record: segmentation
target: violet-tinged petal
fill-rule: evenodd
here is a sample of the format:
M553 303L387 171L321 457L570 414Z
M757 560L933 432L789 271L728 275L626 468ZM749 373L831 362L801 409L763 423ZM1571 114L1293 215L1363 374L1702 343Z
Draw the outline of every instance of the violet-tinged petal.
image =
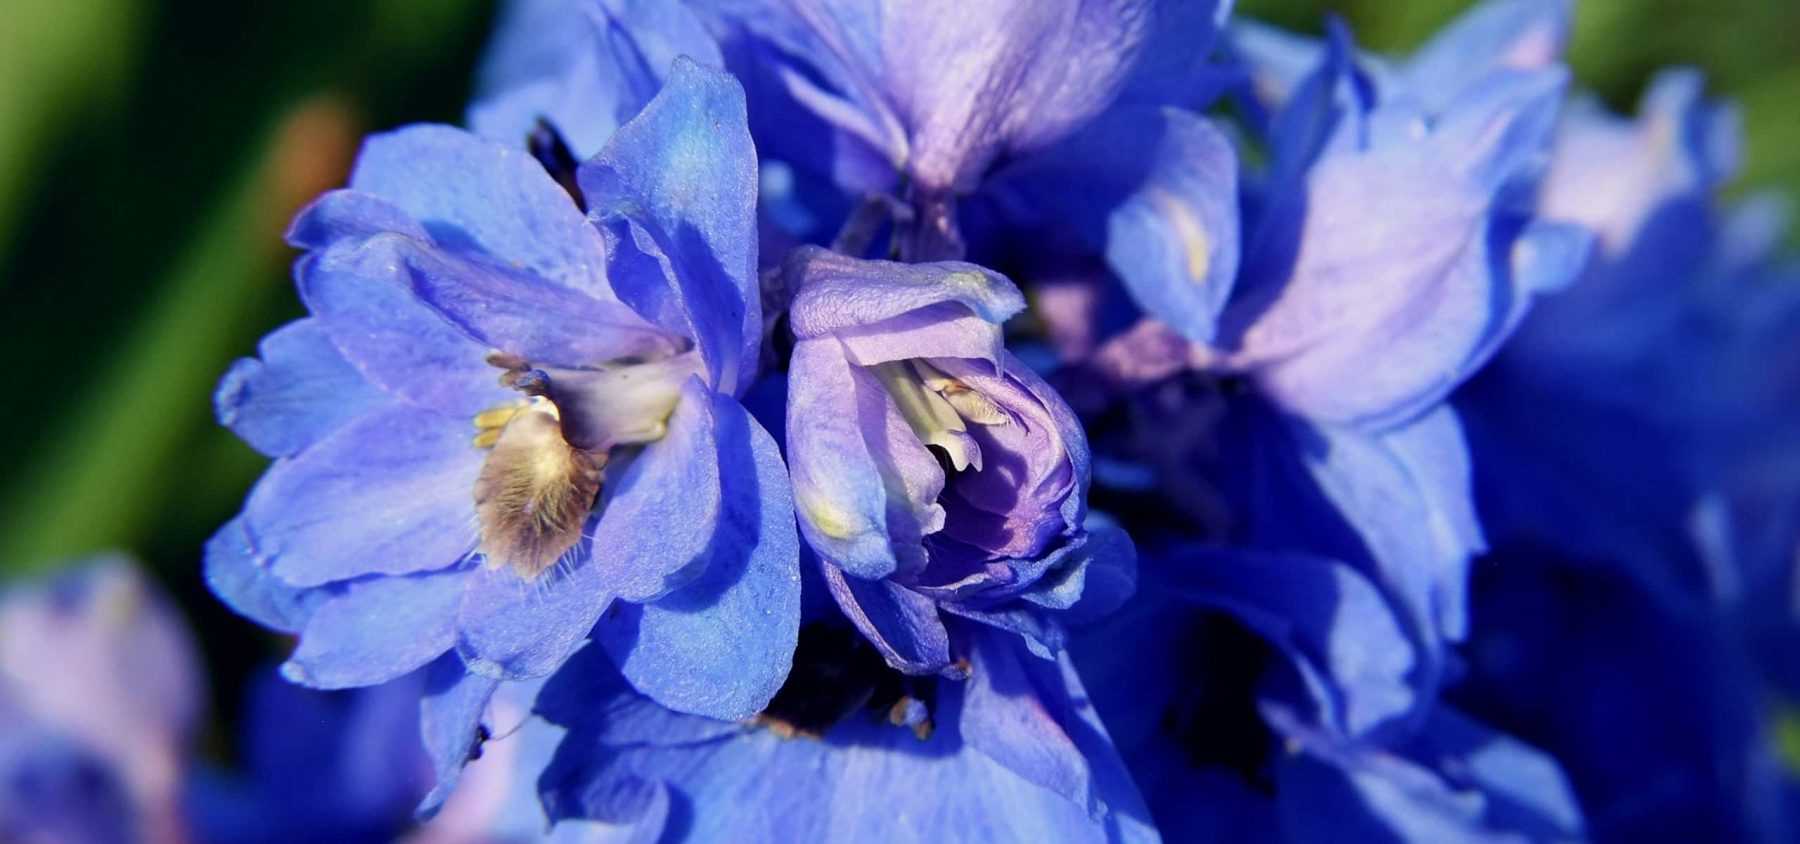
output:
M427 241L430 235L420 223L396 205L372 194L346 188L333 190L322 194L298 212L289 227L285 237L290 246L300 249L323 249L340 241L361 239L385 233L400 234Z
M859 577L871 579L890 576L907 563L905 548L895 548L896 536L915 546L928 528L935 530L942 522L942 511L934 502L943 483L942 469L905 426L885 389L847 361L835 338L821 338L798 343L790 363L790 393L787 413L788 451L797 514L809 544L831 564Z
M469 429L457 421L399 405L363 416L295 457L277 461L251 491L244 512L245 527L255 539L257 550L277 576L293 586L311 586L372 574L400 574L446 568L464 557L476 542L474 502L471 493L483 454L469 443Z
M612 298L605 276L603 241L565 191L521 145L508 146L453 127L421 124L374 136L365 141L350 180L350 188L385 200L417 221L439 247L462 254L478 254L562 286L603 300Z
M305 318L288 324L267 335L259 345L259 357L238 359L221 380L213 396L218 421L263 454L273 457L291 456L386 400L384 395L361 376L331 344L327 331L316 319Z
M1001 347L1001 335L996 326L956 303L942 302L865 325L841 329L834 333L847 357L859 366L873 366L888 362L912 359L928 353L932 356L998 360Z
M1053 2L997 2L975 8L943 2L787 3L776 8L717 0L708 5L772 42L776 52L810 58L811 66L789 70L790 96L884 154L930 193L967 188L1000 156L1037 148L1063 137L1129 89L1151 94L1180 87L1193 75L1217 25L1220 4Z
M1543 137L1536 124L1559 94L1561 75L1549 72L1494 81L1492 93L1450 117L1420 141L1389 143L1358 152L1335 152L1320 159L1307 176L1305 201L1278 213L1304 213L1294 237L1297 252L1282 271L1283 236L1265 236L1252 263L1263 274L1226 314L1225 342L1264 393L1292 411L1315 418L1378 426L1402 423L1459 384L1515 323L1529 294L1514 276L1512 251L1518 224L1496 216L1496 195L1522 176ZM1284 222L1278 217L1264 225L1275 233Z
M1387 405L1437 385L1489 322L1490 289L1446 283L1466 250L1478 246L1488 198L1430 158L1408 151L1326 158L1312 171L1298 253L1288 279L1250 292L1233 304L1224 334L1253 373L1259 389L1283 405L1314 417L1351 419L1383 412ZM1407 352L1392 351L1397 343L1406 343Z
M1039 659L1054 661L1062 651L1066 642L1066 633L1056 619L1040 608L1018 603L1010 603L996 607L986 608L945 600L939 605L942 610L951 614L1006 633L1018 636L1031 655Z
M584 566L594 569L592 581L608 594L639 603L667 595L704 571L731 511L721 486L728 473L723 461L734 458L721 438L718 397L692 376L681 385L681 396L667 422L665 436L645 446L622 470L608 471L607 490L593 528L592 559ZM730 409L742 413L733 401Z
M1347 429L1307 426L1292 420L1302 462L1324 495L1355 533L1380 572L1370 573L1396 592L1415 619L1434 638L1460 639L1466 632L1466 591L1471 557L1486 547L1473 511L1471 471L1467 447L1454 410L1445 405L1405 427L1378 436Z
M370 295L370 290L344 289L343 284L398 285L456 330L486 349L504 351L538 364L582 367L621 358L660 358L680 351L685 342L648 324L631 309L615 301L599 299L479 260L463 259L403 235L383 235L352 246L355 264L371 272L361 277L320 275L304 290L313 309L356 307L358 294ZM321 265L342 254L333 249L322 254ZM339 343L356 343L357 352L367 348L361 338ZM493 377L491 366L480 373ZM379 312L370 318L392 318Z
M1515 71L1492 74L1462 94L1452 108L1438 115L1430 130L1437 152L1474 183L1496 193L1499 205L1517 202L1511 194L1535 187L1548 162L1547 154L1570 73L1560 65L1530 72Z
M1141 307L1194 341L1209 342L1238 270L1239 231L1235 153L1226 138L1203 117L1175 109L1142 107L1113 110L1060 144L1000 171L983 191L999 204L1011 225L1027 230L1021 237L1071 236L1104 258Z
M1142 817L1146 813L1124 768L1066 657L1044 660L1021 653L1009 637L989 630L973 634L970 677L962 686L957 727L968 747L994 760L1024 778L1064 797L1096 817L1120 810Z
M950 668L949 637L934 601L888 580L868 580L844 573L831 564L823 564L821 571L840 609L881 653L888 665L903 673L921 675L943 672Z
M437 778L431 790L423 799L417 811L421 818L428 818L440 808L456 786L465 765L480 754L484 737L477 736L489 702L500 681L467 672L456 654L444 654L426 669L424 694L420 701L420 726L426 752L431 757Z
M1334 728L1359 735L1407 714L1421 703L1409 680L1416 667L1414 649L1383 595L1352 568L1338 561L1296 553L1276 553L1194 548L1177 554L1164 569L1171 587L1189 602L1226 611L1279 648L1295 668L1307 690Z
M755 204L758 178L755 152L747 129L743 89L730 76L683 58L675 61L663 90L632 120L620 128L599 155L582 166L577 177L596 220L625 217L639 222L653 235L675 268L676 295L684 306L715 389L736 394L756 370L762 332Z
M983 321L996 326L1025 308L1025 301L1015 286L1002 275L970 263L946 262L919 264L861 260L805 245L791 252L783 268L788 289L796 291L789 315L796 338L806 339L847 329L855 329L945 302L959 304ZM997 327L993 332L997 350L999 340Z
M259 554L240 514L228 522L206 543L203 576L211 592L234 611L265 627L285 633L299 633L314 609L332 593L328 588L297 588L278 579Z
M448 650L454 644L456 612L470 573L459 569L411 576L379 577L349 583L341 593L321 603L308 621L298 647L282 667L283 676L296 683L319 689L335 689L380 684L422 667Z
M1409 96L1422 100L1431 112L1443 111L1486 75L1502 70L1538 70L1560 62L1574 20L1571 0L1488 0L1450 23L1397 69L1394 82Z
M0 691L0 737L25 720L42 721L37 729L63 733L94 751L119 770L136 800L157 803L172 799L184 746L192 739L205 708L205 680L195 639L176 609L152 580L127 558L108 555L78 562L42 581L13 583L0 597ZM159 811L162 805L141 805L142 810Z
M1091 623L1116 611L1135 593L1137 581L1137 552L1128 534L1109 517L1090 512L1084 526L1085 536L1030 589L1020 594L1021 599L1045 608L1062 611L1059 620L1076 625Z
M800 615L800 577L791 493L776 443L733 398L715 394L714 410L724 486L722 512L703 561L704 573L696 580L643 606L622 607L600 620L594 636L638 691L674 710L724 720L742 720L763 709L787 677L797 640Z

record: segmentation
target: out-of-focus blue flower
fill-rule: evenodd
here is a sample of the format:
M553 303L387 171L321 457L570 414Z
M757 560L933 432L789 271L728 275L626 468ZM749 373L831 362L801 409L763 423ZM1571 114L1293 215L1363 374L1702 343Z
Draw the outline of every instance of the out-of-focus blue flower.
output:
M1743 595L1705 595L1674 607L1622 567L1566 558L1549 549L1508 548L1482 567L1473 585L1474 607L1482 620L1470 641L1467 677L1452 698L1492 722L1502 724L1556 755L1569 772L1596 841L1693 840L1788 841L1800 827L1793 808L1800 797L1800 776L1776 739L1800 692L1792 651L1800 626L1793 603L1795 534L1790 529L1780 577L1747 582ZM1754 569L1733 560L1712 560L1740 577Z
M110 557L79 564L41 583L13 585L0 599L0 839L29 842L182 841L188 833L181 809L191 741L203 710L204 688L191 634L166 601L127 560Z
M990 630L972 632L967 681L896 674L836 611L828 608L804 628L793 674L770 708L754 723L723 722L671 712L632 690L606 661L589 652L575 655L538 697L539 713L570 730L539 784L552 817L596 818L635 828L639 840L893 840L1157 841L1146 812L1067 660L1049 661L1025 652L1015 638Z
M365 146L348 189L325 194L296 219L289 239L306 251L295 271L309 316L270 335L259 359L242 361L225 377L217 396L221 420L277 461L208 548L208 582L225 601L260 623L301 636L283 674L319 689L371 685L401 677L454 650L479 698L497 681L545 676L591 635L643 692L676 709L738 719L761 709L786 675L798 624L797 544L787 483L776 443L735 399L755 374L763 326L756 277L755 163L736 82L690 62L676 62L659 93L575 173L561 172L553 143L533 156L449 127L417 126L373 138Z
M1483 517L1497 537L1551 545L1568 554L1634 561L1643 576L1666 581L1662 588L1683 589L1699 575L1684 534L1688 511L1735 445L1762 441L1793 412L1782 408L1782 333L1791 330L1795 298L1766 265L1771 246L1756 230L1779 231L1760 205L1746 206L1733 224L1716 212L1714 193L1734 171L1737 145L1732 109L1703 98L1699 76L1682 71L1661 74L1646 93L1637 121L1621 120L1587 101L1571 108L1561 121L1554 159L1539 205L1543 214L1592 229L1600 244L1577 284L1545 300L1490 370L1461 396L1483 456ZM1542 425L1546 408L1554 409L1556 425ZM1592 518L1594 507L1609 508L1608 518ZM1796 380L1789 374L1784 387L1792 397Z
M963 672L946 616L1017 632L1046 659L1061 647L1062 631L1055 617L1069 611L1092 615L1117 606L1130 592L1131 545L1115 527L1091 538L1085 521L1089 458L1080 425L1056 392L1003 348L1000 324L1023 308L1022 297L1007 279L975 265L952 262L905 264L852 258L804 246L791 255L783 273L794 295L790 317L795 343L788 377L787 436L796 505L803 533L825 564L825 578L839 604L894 668L914 674Z
M1188 547L1146 564L1146 597L1076 640L1072 649L1094 700L1149 804L1159 830L1170 840L1389 841L1573 841L1582 838L1582 818L1566 782L1553 760L1440 704L1407 734L1378 740L1351 734L1341 724L1383 694L1409 696L1405 680L1413 648L1381 594L1349 566L1327 559L1290 555L1249 556Z
M1771 259L1782 217L1760 200L1721 215L1714 193L1733 168L1736 144L1730 108L1704 99L1695 74L1671 71L1653 81L1636 121L1623 121L1585 103L1564 115L1542 211L1593 229L1601 246L1570 290L1546 299L1494 365L1458 396L1470 419L1482 509L1497 549L1472 586L1479 624L1468 648L1468 680L1453 694L1465 706L1539 744L1563 759L1599 841L1632 841L1650 838L1779 841L1794 837L1800 778L1777 754L1774 736L1800 688L1791 652L1800 617L1793 600L1800 535L1799 445L1800 369L1791 350L1800 334L1800 293L1793 271Z
M552 826L538 802L536 783L562 731L527 711L538 684L508 683L484 701L471 734L462 738L469 765L454 793L426 823L419 823L414 810L432 787L433 761L420 743L420 734L461 726L440 720L441 709L419 703L442 693L437 681L455 657L449 654L430 667L378 686L327 692L292 685L269 672L254 678L246 699L237 766L202 772L188 799L196 838L200 842L408 842L412 844L486 844L503 841L606 841L605 830L598 822L568 821Z
M294 686L267 670L251 678L238 731L237 765L201 772L188 799L196 838L199 842L299 842L318 841L371 842L390 841L414 825L413 812L430 783L431 769L419 742L419 679L415 674L371 688L326 692Z

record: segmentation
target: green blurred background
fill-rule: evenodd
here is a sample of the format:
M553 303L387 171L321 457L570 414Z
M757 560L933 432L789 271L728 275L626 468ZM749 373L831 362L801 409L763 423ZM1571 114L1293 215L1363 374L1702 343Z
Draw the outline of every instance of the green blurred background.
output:
M281 649L208 598L198 576L201 544L235 510L264 461L212 422L211 387L233 358L252 353L257 337L299 312L285 272L292 256L278 238L286 218L311 195L341 182L361 133L419 120L457 121L494 8L482 0L324 0L308 3L244 3L233 0L7 0L0 21L0 325L12 410L0 418L0 573L38 571L74 556L109 548L129 550L155 570L193 620L216 671L215 689L232 689L247 667ZM1743 103L1749 146L1743 185L1800 189L1800 5L1792 0L1590 0L1579 7L1572 59L1579 80L1627 112L1650 73L1669 63L1704 68L1719 92ZM1408 49L1468 4L1449 0L1250 0L1239 10L1297 29L1316 31L1327 8L1345 15L1365 45L1383 51Z

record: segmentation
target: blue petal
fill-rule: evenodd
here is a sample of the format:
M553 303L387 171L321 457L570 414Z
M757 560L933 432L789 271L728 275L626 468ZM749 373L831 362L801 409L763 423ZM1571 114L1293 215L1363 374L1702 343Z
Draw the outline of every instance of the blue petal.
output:
M281 669L284 678L313 688L332 689L379 684L420 668L448 650L454 644L456 612L469 575L459 570L401 577L382 577L350 583L342 592L319 605L307 623L298 647Z
M1408 140L1403 132L1368 149L1327 153L1307 174L1303 197L1270 213L1252 251L1246 295L1233 302L1222 324L1226 346L1235 348L1236 364L1250 370L1260 390L1296 413L1377 428L1404 422L1439 400L1479 365L1516 323L1540 278L1517 278L1511 262L1520 222L1496 209L1501 199L1530 178L1563 82L1560 72L1497 79L1418 140ZM1372 119L1413 125L1423 118L1377 111Z
M627 307L481 261L463 259L404 235L381 235L322 253L301 287L310 308L321 315L346 354L379 380L400 362L381 359L380 343L394 339L394 332L412 327L422 309L436 315L443 324L433 327L431 337L444 336L439 353L456 353L465 363L452 374L458 380L488 378L484 393L492 391L497 370L484 364L488 351L501 350L540 364L581 367L621 358L658 358L681 351L682 341L652 326ZM405 321L381 306L408 294L418 303L397 302ZM378 337L352 333L359 322L383 334ZM481 364L469 360L479 348ZM405 377L404 371L387 377Z
M1020 597L1025 600L1046 608L1063 610L1062 622L1078 625L1090 623L1117 611L1137 591L1137 551L1128 534L1109 517L1090 511L1085 524L1086 535L1081 545L1071 557L1060 563Z
M259 345L260 358L239 359L221 380L213 399L218 421L265 455L276 457L293 455L384 401L383 393L365 381L331 344L324 327L315 319L300 319L270 333Z
M278 460L252 490L244 512L245 526L274 573L292 586L312 586L374 573L395 574L445 568L463 558L477 541L472 488L483 456L469 442L468 427L430 413L398 405L362 417L295 457Z
M287 243L299 249L323 249L342 241L362 239L384 233L397 233L425 240L430 236L420 223L398 207L379 197L349 189L338 189L324 193L297 213L286 234Z
M684 59L675 61L664 89L633 120L620 128L604 150L579 170L579 182L597 221L621 217L637 221L653 235L675 268L677 288L666 293L681 301L716 390L735 394L756 370L762 331L755 202L758 178L755 152L747 129L743 89L729 76ZM622 280L619 293L630 302L637 291Z
M1066 634L1060 624L1046 611L1031 605L1014 603L995 608L976 608L953 601L944 601L939 605L943 611L1019 637L1032 655L1043 660L1055 660L1066 642Z
M800 616L800 574L791 494L777 444L733 398L716 394L715 412L724 491L718 530L713 534L699 579L650 603L607 616L596 628L596 638L636 689L671 709L724 720L744 719L764 708L786 678L797 641Z
M969 747L986 755L1022 777L1059 794L1097 816L1102 808L1094 789L1093 778L1081 749L1065 730L1065 723L1071 722L1070 702L1058 676L1053 682L1047 682L1057 669L1041 663L1038 657L1025 658L1005 635L981 630L972 636L970 677L963 685L958 727Z
M301 297L342 355L372 383L393 396L465 420L490 407L518 398L498 385L498 371L485 361L493 349L462 331L420 299L412 290L399 254L410 249L396 235L384 235L374 239L353 241L302 257L294 270Z
M1460 738L1493 742L1484 747L1472 740L1452 754L1437 753L1425 761L1347 742L1301 723L1293 714L1275 707L1265 707L1265 714L1295 750L1276 770L1284 825L1303 840L1491 841L1498 840L1574 841L1585 837L1569 791L1549 758L1465 722ZM1496 782L1487 778L1500 774L1525 775L1526 780ZM1496 784L1503 789L1496 795L1488 791ZM1522 796L1530 803L1514 802Z
M1131 108L1113 110L1062 143L997 173L987 190L1015 225L1032 232L1071 235L1097 254L1102 254L1142 308L1191 340L1211 341L1217 319L1237 274L1239 242L1235 153L1227 140L1203 118L1175 109Z
M1333 560L1294 553L1264 553L1232 550L1192 549L1175 555L1163 570L1172 586L1188 601L1229 612L1280 649L1292 663L1328 721L1336 728L1358 735L1406 714L1421 703L1409 681L1416 665L1414 649L1381 593L1348 565Z
M811 548L831 564L865 580L890 576L922 552L918 547L928 525L943 518L935 500L942 478L921 477L915 468L928 475L937 465L915 437L896 454L883 437L891 417L899 415L885 391L846 359L836 339L823 338L797 343L790 362L790 388L787 415L788 450L795 501L801 528Z
M456 649L472 673L500 679L518 679L544 676L555 670L587 637L597 619L612 603L615 597L603 589L591 560L578 562L571 571L548 571L541 582L527 582L509 569L484 569L471 574L469 586L458 611Z
M608 491L592 536L594 581L604 592L638 603L657 599L680 587L705 570L725 520L733 517L722 486L728 479L726 462L739 458L730 449L749 446L747 442L733 444L724 440L720 425L736 422L725 414L742 414L741 408L711 392L694 377L681 384L680 398L666 424L665 436L649 444L620 471L609 471L606 480Z
M659 90L677 56L686 55L711 68L723 65L717 46L685 4L643 0L608 0L597 2L511 2L491 41L480 75L481 94L469 111L469 125L481 135L510 144L520 144L542 117L557 127L578 158L584 160L600 151L616 129L638 112Z
M241 515L228 522L206 543L203 575L209 589L232 610L266 627L286 633L296 633L303 629L316 606L330 595L330 589L298 589L281 581L269 570L247 530Z
M444 654L427 669L424 694L420 702L421 730L427 754L431 757L436 774L436 781L431 790L423 799L417 811L422 819L434 814L455 787L466 764L481 753L477 731L499 681L467 672L456 654Z
M1473 510L1469 456L1454 409L1444 406L1404 428L1375 437L1344 429L1317 427L1299 433L1300 442L1313 441L1312 447L1303 446L1302 459L1315 482L1356 534L1378 570L1369 573L1406 603L1413 618L1432 638L1461 639L1466 632L1466 588L1471 557L1485 547Z
M612 662L602 646L592 645L575 651L557 672L546 680L533 705L533 712L550 722L568 728L581 739L612 745L668 743L697 743L734 735L750 729L747 724L693 716L663 707L637 691Z
M605 274L603 242L570 196L526 150L491 141L454 127L417 124L365 140L350 180L350 188L387 201L418 222L438 246L457 252L479 254L563 286L602 299L611 298Z
M827 563L820 566L826 582L843 613L882 654L888 665L904 673L918 675L943 672L950 669L949 637L933 600L886 580L867 580L843 573L839 568Z
M685 809L683 832L693 840L849 841L866 840L967 840L1081 842L1156 840L1138 813L1117 812L1097 821L1081 806L1026 781L999 764L965 746L954 721L941 722L931 737L920 741L910 731L854 716L820 739L782 739L769 730L730 725L731 732L720 737L717 722L688 716L674 716L695 728L670 725L650 707L624 706L602 697L591 704L627 718L642 714L655 726L616 728L643 740L615 742L581 729L572 730L542 780L547 805L563 807L563 813L610 809L619 821L652 822L648 788L665 783ZM1129 807L1136 801L1123 771L1108 767L1105 780L1112 806ZM604 795L638 796L631 800L600 800ZM878 806L868 801L871 794L882 795Z

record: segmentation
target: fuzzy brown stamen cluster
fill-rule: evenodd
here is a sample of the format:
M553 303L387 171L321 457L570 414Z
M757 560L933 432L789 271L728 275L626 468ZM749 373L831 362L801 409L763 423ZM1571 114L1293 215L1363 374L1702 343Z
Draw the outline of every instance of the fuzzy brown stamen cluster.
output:
M564 438L560 416L554 404L540 397L506 415L496 436L490 427L477 437L478 445L491 440L491 450L477 479L474 493L482 540L480 549L491 567L510 567L528 582L553 566L581 539L584 525L600 493L606 456L574 448Z

